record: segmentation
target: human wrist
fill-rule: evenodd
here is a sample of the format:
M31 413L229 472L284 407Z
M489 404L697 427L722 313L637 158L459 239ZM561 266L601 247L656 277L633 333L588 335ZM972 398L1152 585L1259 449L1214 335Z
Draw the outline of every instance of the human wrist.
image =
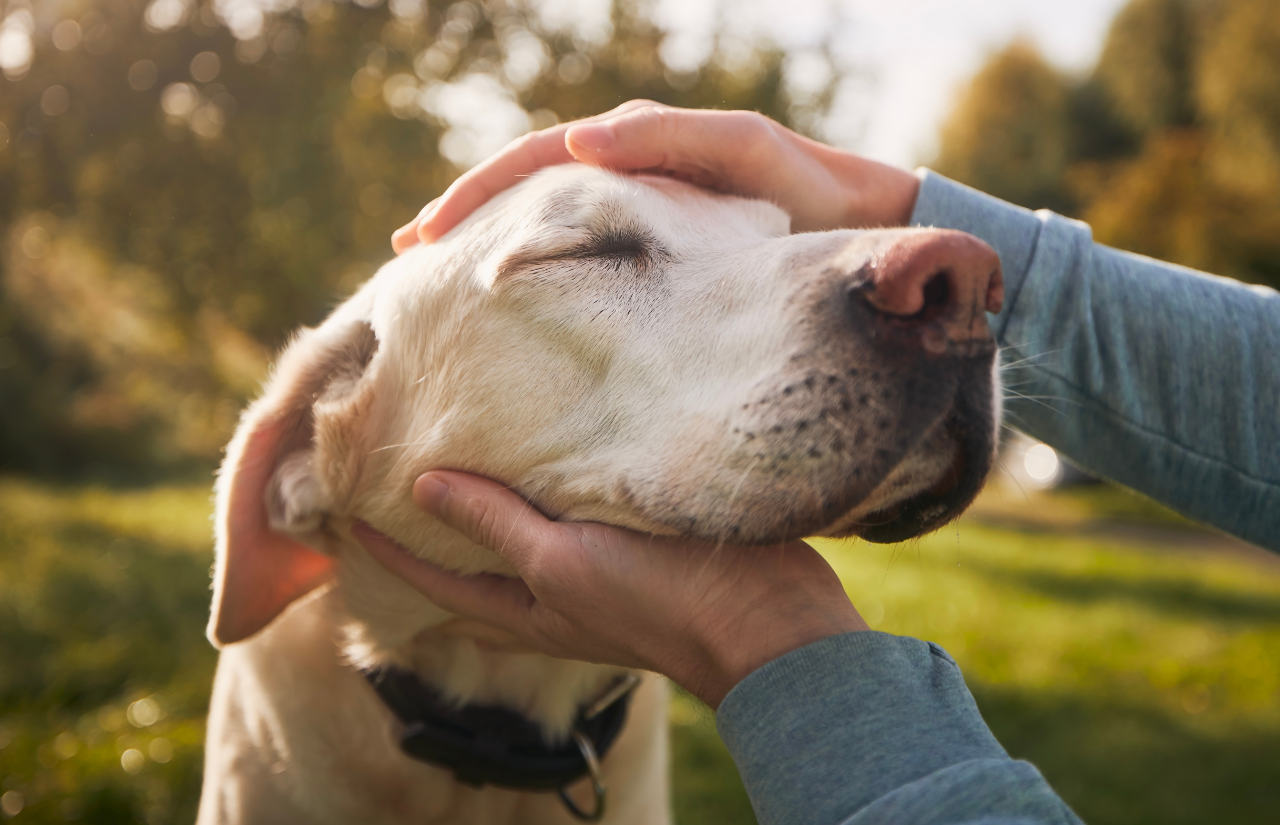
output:
M920 191L920 181L911 171L872 160L857 154L823 146L824 151L820 159L841 190L844 211L841 228L899 227L908 225Z
M779 614L773 611L753 611L759 621L741 620L732 622L717 630L700 633L702 654L699 661L689 663L685 673L670 673L671 678L714 710L736 685L756 670L793 651L830 637L870 629L851 603L846 600L843 606L837 605L825 610L811 607L796 615Z
M842 181L849 206L847 224L849 228L892 227L906 226L910 221L920 189L919 179L909 171L868 159L859 157L856 173L847 177Z

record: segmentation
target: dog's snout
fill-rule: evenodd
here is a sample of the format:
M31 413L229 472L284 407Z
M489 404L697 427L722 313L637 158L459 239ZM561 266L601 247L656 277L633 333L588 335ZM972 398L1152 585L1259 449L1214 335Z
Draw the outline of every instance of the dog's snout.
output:
M851 288L850 298L871 306L881 320L896 328L918 331L926 349L944 351L952 346L991 338L983 311L998 312L1002 302L1003 290L999 258L992 248L975 236L952 230L927 230L903 236L893 241L862 274L866 276Z

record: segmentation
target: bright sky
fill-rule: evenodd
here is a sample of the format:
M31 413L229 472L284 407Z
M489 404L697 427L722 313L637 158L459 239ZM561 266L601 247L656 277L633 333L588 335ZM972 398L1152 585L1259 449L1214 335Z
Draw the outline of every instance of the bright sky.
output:
M852 65L867 69L867 80L839 99L850 128L842 130L838 123L828 139L896 164L909 166L928 159L935 149L937 127L948 112L958 88L978 70L987 56L1020 36L1035 42L1051 62L1070 71L1086 70L1096 58L1108 25L1125 0L720 0L657 0L659 20L671 31L704 31L719 17L730 27L768 36L789 49L809 47L826 35Z
M874 98L868 102L866 132L856 147L878 159L908 166L929 158L935 150L937 128L952 104L957 90L979 69L987 56L1019 36L1031 39L1054 65L1072 71L1084 71L1094 63L1111 20L1124 0L895 0L891 2L844 0L862 26L867 53L875 75L869 90Z

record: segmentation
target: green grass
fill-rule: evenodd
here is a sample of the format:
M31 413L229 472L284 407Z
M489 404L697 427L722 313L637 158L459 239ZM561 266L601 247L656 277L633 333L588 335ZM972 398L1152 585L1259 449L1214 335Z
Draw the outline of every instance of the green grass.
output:
M932 639L957 658L990 726L1013 755L1031 760L1089 823L1272 823L1280 799L1280 562L1235 552L1196 549L1221 543L1160 516L1149 535L1127 531L1123 540L1080 527L1089 514L1147 524L1148 511L1096 490L1034 499L1025 512L1053 528L986 520L983 513L1009 514L1009 503L979 508L977 517L916 542L890 547L834 542L819 543L868 621L878 629ZM138 492L53 487L0 478L0 793L19 792L25 806L14 822L168 823L192 821L198 795L203 718L216 655L203 639L210 559L207 487L164 487ZM672 712L675 806L680 823L749 823L751 809L706 708L677 693Z

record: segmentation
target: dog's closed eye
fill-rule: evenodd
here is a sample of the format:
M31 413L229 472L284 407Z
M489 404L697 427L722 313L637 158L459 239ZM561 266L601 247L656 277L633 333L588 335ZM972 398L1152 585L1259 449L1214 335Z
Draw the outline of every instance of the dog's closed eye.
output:
M647 274L668 257L656 239L644 232L631 229L616 229L594 233L586 243L555 257L555 259L579 259L596 261L610 266L616 271L631 269L641 274Z
M638 232L625 231L608 231L595 236L575 254L567 257L612 258L638 260L648 256L651 248L657 244L652 238Z
M497 275L499 279L521 271L534 270L559 263L579 261L592 261L606 264L616 271L630 269L642 274L650 271L670 256L657 240L642 230L631 228L612 228L592 231L585 239L560 249L552 251L543 250L537 253L514 253L499 266Z

